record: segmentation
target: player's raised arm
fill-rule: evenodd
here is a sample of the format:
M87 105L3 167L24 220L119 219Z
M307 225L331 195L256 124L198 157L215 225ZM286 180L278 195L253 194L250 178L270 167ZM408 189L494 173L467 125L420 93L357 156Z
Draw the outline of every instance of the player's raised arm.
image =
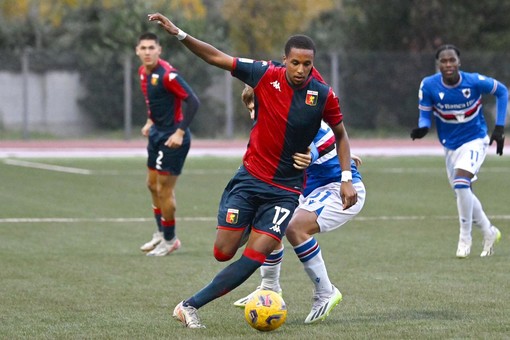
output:
M181 30L166 17L160 13L148 14L149 21L155 21L161 26L170 34L177 37L190 51L205 61L210 64L229 71L232 71L234 58L231 56L219 50L213 46L189 35Z

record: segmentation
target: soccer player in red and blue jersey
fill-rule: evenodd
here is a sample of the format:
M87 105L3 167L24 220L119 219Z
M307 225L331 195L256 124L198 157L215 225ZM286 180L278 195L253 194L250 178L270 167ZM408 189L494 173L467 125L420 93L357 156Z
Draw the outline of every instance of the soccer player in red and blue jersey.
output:
M147 252L147 256L165 256L180 248L181 243L176 235L175 214L176 204L174 190L178 177L181 173L186 157L190 148L191 137L189 126L199 107L199 100L191 88L180 75L174 67L160 57L162 50L158 37L152 33L144 33L139 37L136 52L142 63L138 72L140 79L141 89L144 95L148 111L147 123L141 129L142 135L148 137L147 184L151 194L154 214L158 228L150 241L141 246L142 251ZM183 102L187 103L183 110Z
M347 180L340 190L343 201L343 209L347 209L357 202L357 193L352 184L350 148L347 133L342 122L343 118L337 97L329 86L312 73L315 54L315 45L309 37L300 35L290 37L285 46L283 66L269 62L233 57L200 40L186 34L163 15L158 13L149 15L149 20L158 22L168 33L176 37L192 52L210 64L231 72L233 76L254 88L256 100L255 107L256 117L242 165L226 187L221 199L218 214L217 234L214 246L214 256L219 261L227 261L233 258L241 242L244 230L252 225L248 241L241 257L219 272L207 286L176 306L173 315L188 328L202 328L197 309L236 288L253 274L280 243L293 212L298 204L298 198L303 186L304 172L295 168L293 164L293 156L296 152L305 154L324 120L331 128L336 138L339 161L342 166L342 174Z
M357 203L344 211L339 189L342 184L341 169L336 152L335 143L335 137L330 127L323 122L313 142L310 146L310 154L296 154L294 158L297 167L306 163L306 185L299 199L299 205L294 212L291 220L286 231L286 236L299 260L314 286L313 301L312 309L304 321L308 324L324 320L342 299L342 295L338 288L331 283L322 254L321 247L313 235L333 231L343 226L359 214L365 202L366 192L358 167L361 163L361 159L353 154L351 162L352 183L358 194ZM260 268L261 280L260 284L254 292L234 302L235 306L245 308L246 303L260 290L271 290L281 295L280 274L284 251L284 246L282 242L266 259L264 263ZM251 119L255 119L254 105L255 99L253 89L246 84L242 94L242 100L250 112ZM317 71L313 73L320 78Z
M501 233L488 219L479 200L473 192L471 187L484 161L489 145L496 141L497 146L496 153L502 156L504 144L504 129L507 111L508 97L507 87L495 79L479 74L460 71L460 51L454 45L443 45L436 51L436 61L440 72L422 79L419 91L419 126L411 131L411 139L422 138L427 134L432 123L432 116L434 116L439 140L444 147L447 174L450 184L456 195L460 227L459 238L456 256L461 259L470 255L472 240L472 224L477 225L483 234L483 248L480 257L492 256L494 244L501 238ZM482 97L486 93L496 97L497 112L495 126L490 139L482 108Z

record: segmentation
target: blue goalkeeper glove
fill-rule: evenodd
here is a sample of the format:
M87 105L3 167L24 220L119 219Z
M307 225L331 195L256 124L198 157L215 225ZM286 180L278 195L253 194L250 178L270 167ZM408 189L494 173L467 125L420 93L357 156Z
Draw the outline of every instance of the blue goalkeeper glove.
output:
M504 142L505 138L504 131L504 126L500 126L496 125L493 131L490 140L490 144L488 145L492 145L493 141L496 141L497 147L496 153L501 156L503 153Z
M424 127L420 128L416 128L411 131L410 136L412 139L413 140L422 138L428 133L429 129L428 127Z

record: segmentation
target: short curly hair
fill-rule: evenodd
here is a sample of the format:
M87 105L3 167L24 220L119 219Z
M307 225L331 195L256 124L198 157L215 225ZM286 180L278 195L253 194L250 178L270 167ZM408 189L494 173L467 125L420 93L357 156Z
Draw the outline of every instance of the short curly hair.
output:
M435 59L438 60L439 58L439 54L444 51L447 50L453 50L460 59L460 50L455 46L451 44L447 44L440 46L437 50L435 55Z
M241 97L242 101L247 107L250 103L254 102L254 92L252 87L246 84L242 92Z

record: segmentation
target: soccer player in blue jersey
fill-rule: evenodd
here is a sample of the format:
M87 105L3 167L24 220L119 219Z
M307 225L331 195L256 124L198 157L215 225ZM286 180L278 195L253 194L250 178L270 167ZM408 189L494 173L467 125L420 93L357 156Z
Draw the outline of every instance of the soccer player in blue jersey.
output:
M219 261L227 261L233 258L239 247L245 229L251 226L248 242L240 258L218 273L207 286L176 306L173 315L188 328L203 328L196 310L237 287L253 274L280 243L295 208L304 182L304 172L294 167L292 156L297 152L305 153L320 127L322 119L328 123L335 135L343 176L351 176L350 166L350 145L342 120L338 99L329 85L313 76L312 72L316 46L309 37L300 35L289 38L285 46L284 65L276 65L270 62L233 57L200 40L185 33L164 16L158 13L149 15L149 20L157 22L170 34L177 37L189 50L211 65L230 71L232 75L254 88L256 98L255 109L257 118L252 128L248 145L243 160L243 164L227 185L220 201L216 239L214 245L214 256ZM342 209L347 209L357 202L357 193L349 179L340 189L343 202Z
M165 256L179 249L181 244L175 233L176 226L175 219L176 200L174 190L178 177L181 173L184 163L190 147L191 137L189 126L199 107L199 101L197 96L175 68L160 58L162 50L158 37L152 33L146 33L139 36L136 52L142 64L139 69L140 84L148 110L148 117L146 123L141 130L142 135L148 137L147 185L152 197L153 211L158 228L150 241L142 245L140 249L149 256ZM185 109L182 108L185 101Z
M426 135L432 123L432 116L434 116L439 140L444 148L447 173L450 185L455 192L460 225L460 231L456 257L465 259L470 254L472 242L472 225L480 227L483 237L483 249L480 256L484 257L492 255L494 251L494 245L501 237L501 233L488 219L479 200L472 191L472 185L484 161L489 146L495 141L497 146L496 153L502 156L504 144L504 130L508 99L508 91L505 85L495 79L479 74L460 71L460 52L454 45L443 45L436 51L436 61L440 72L422 79L419 91L419 126L411 131L411 139L421 138ZM490 94L496 97L497 114L494 129L489 140L487 126L482 109L482 94Z
M357 167L361 164L361 159L353 154L351 162L352 182L358 194L358 202L346 210L342 210L342 200L340 196L341 176L341 168L336 153L334 135L328 125L323 122L311 145L312 163L306 170L306 184L303 192L299 199L299 205L295 210L286 232L287 237L304 268L314 285L313 307L304 323L312 323L324 320L335 306L342 300L342 294L330 281L320 247L313 235L338 229L359 214L365 202L366 191ZM281 288L279 280L284 249L283 243L272 252L260 268L262 280L256 291L245 297L234 302L235 306L244 307L257 290L261 289L271 290L281 294ZM249 110L251 118L255 119L253 89L246 86L242 94L242 99Z

